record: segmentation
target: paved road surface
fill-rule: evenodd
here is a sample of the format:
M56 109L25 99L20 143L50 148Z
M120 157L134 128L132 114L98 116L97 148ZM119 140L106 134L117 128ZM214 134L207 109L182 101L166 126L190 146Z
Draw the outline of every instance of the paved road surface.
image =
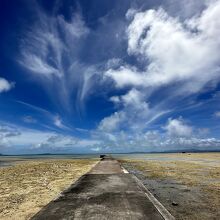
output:
M57 199L51 202L32 218L32 220L54 220L58 219L67 220L73 219L82 220L136 220L141 219L148 220L160 220L164 219L159 213L155 207L148 198L145 193L145 189L137 180L133 175L124 173L117 161L110 158L106 158L98 163L90 172L83 176Z

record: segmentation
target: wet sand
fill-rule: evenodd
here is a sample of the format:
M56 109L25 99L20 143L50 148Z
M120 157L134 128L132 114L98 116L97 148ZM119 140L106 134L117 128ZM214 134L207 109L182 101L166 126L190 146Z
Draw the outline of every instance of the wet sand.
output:
M220 209L219 211L220 203L220 153L194 153L190 154L170 154L140 155L135 158L135 156L124 158L121 161L124 167L130 172L136 175L155 196L170 212L177 219L193 220L200 219L220 219Z
M0 168L0 220L13 219L20 220L29 219L44 206L49 202L57 197L61 191L65 189L75 181L82 175L89 171L97 162L97 159L55 159L31 160L17 161L15 159L11 166Z

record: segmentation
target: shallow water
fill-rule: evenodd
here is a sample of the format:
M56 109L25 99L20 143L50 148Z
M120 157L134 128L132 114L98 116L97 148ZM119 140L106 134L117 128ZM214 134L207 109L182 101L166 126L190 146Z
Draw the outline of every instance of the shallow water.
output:
M140 154L112 154L113 157L117 159L129 159L149 161L165 161L170 162L181 161L192 162L202 164L207 164L213 166L220 165L220 156L215 158L211 156L214 154L210 154L210 157L206 158L198 157L193 156L199 154L192 153L188 154L188 153L184 154L178 153L162 153L164 154L152 153L147 154L143 153L138 153ZM0 167L10 166L14 164L16 162L30 160L54 159L86 159L99 158L100 154L74 154L44 155L36 155L32 154L34 155L26 155L4 156L0 156ZM203 155L209 155L209 153L204 153L206 154L200 154ZM216 153L216 155L220 155L220 153Z
M95 158L93 159L99 158L99 155L91 154L83 154L81 155L77 154L73 154L55 155L36 155L32 154L34 155L22 155L4 156L0 156L0 168L3 167L9 166L13 166L15 163L23 161L27 161L52 159L90 159Z
M146 160L153 161L162 161L173 162L178 161L187 162L191 162L203 164L207 164L213 166L220 165L220 156L215 158L212 158L212 154L210 154L210 158L202 158L202 153L201 155L200 153L201 157L195 157L196 153L195 155L194 153L188 154L189 153L183 154L172 153L174 154L166 153L162 154L117 154L113 156L119 159L126 159L141 160L148 161ZM216 155L220 155L220 153L216 153ZM209 153L206 153L206 155L209 155Z
M4 167L12 165L11 162L0 161L0 167Z

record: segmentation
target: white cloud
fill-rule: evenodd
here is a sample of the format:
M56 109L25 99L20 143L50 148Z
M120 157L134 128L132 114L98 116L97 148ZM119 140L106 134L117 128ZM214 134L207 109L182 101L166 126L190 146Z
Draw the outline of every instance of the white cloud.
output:
M75 38L73 37L79 38L88 34L89 32L89 28L86 27L85 23L82 19L81 15L79 14L75 14L74 16L73 14L71 21L69 22L66 21L63 16L59 16L58 19L58 23L59 21L60 26L65 27L66 33L65 31L67 39L68 38L70 37Z
M10 127L6 125L0 125L0 138L2 139L7 138L11 137L10 138L15 136L19 136L20 134L20 132L14 127Z
M140 151L143 152L156 151L183 150L189 150L193 149L198 150L214 150L219 149L220 145L220 141L218 138L214 138L204 137L208 134L209 130L205 128L198 128L190 125L183 120L180 116L179 118L172 119L170 118L165 125L160 127L155 130L148 129L147 131L138 129L134 130L130 130L120 129L112 131L113 130L98 130L94 131L93 138L101 140L101 143L95 146L102 148L99 151L112 152L136 152Z
M63 127L62 120L59 116L55 116L54 119L54 125L55 125L60 128Z
M21 45L21 58L19 61L23 66L35 74L40 75L47 77L52 77L53 75L59 77L64 77L68 68L75 62L74 57L74 48L77 41L84 36L88 34L89 30L86 26L80 15L78 14L73 15L70 23L60 16L56 17L49 17L45 15L41 10L38 15L43 18L28 32L26 37ZM65 54L71 55L66 57L70 63L68 67L66 67L62 59ZM63 32L64 36L61 34Z
M121 129L126 130L131 130L136 132L140 130L142 130L148 126L148 124L160 117L168 112L169 111L160 110L160 106L155 106L157 107L150 108L148 103L145 101L145 97L142 92L141 92L136 89L131 89L131 90L126 93L126 94L119 96L114 96L110 98L111 102L112 100L120 110L107 117L104 118L100 123L98 127L98 130L107 131L116 131Z
M122 60L118 58L111 58L113 59L109 59L106 64L106 68L114 68L119 67L122 62Z
M10 146L10 140L14 138L20 138L18 137L22 134L21 133L17 128L13 126L9 126L4 124L0 124L0 150L1 150Z
M55 134L50 134L46 139L39 141L37 142L39 143L32 144L32 149L35 150L46 150L53 151L53 150L57 151L68 150L73 152L76 149L80 149L82 153L85 148L88 151L92 150L97 147L96 146L100 144L100 140L81 139L73 136L57 134L58 133L53 133Z
M132 8L128 10L126 14L126 18L130 20L134 18L135 15L138 11L135 9Z
M130 23L127 29L128 45L127 51L129 55L136 59L136 64L132 66L121 61L118 66L109 66L104 74L104 78L113 80L117 89L131 89L127 94L118 96L114 95L110 99L120 110L110 116L103 119L101 124L114 124L115 131L119 130L141 132L149 128L150 123L167 113L174 110L173 103L179 103L183 99L190 95L202 92L204 88L212 88L217 85L220 79L220 71L219 67L220 53L220 42L219 37L220 23L218 17L220 13L220 1L210 1L202 12L196 13L194 17L186 18L172 17L163 8L147 10L143 12L132 10L128 11L127 17ZM193 128L180 118L176 119L169 119L168 124L165 126L166 134L173 138L158 138L158 145L166 145L166 141L170 143L172 139L176 144L182 141L186 144L187 140L194 143L191 139L193 135ZM160 92L160 100L152 105L149 100L154 94ZM174 108L179 108L176 104Z
M38 121L36 119L31 116L27 115L29 116L24 116L23 119L24 122L27 123L35 123Z
M45 62L44 58L38 57L39 56L32 54L28 54L30 53L26 52L27 51L23 52L23 58L24 60L20 62L25 66L25 67L34 73L39 74L41 74L47 77L48 77L53 74L59 76L61 76L59 70L53 67L46 62Z
M130 130L131 129L142 129L143 125L143 123L145 124L148 118L150 110L149 111L148 103L145 102L144 99L143 95L138 90L134 89L131 89L127 94L119 96L115 96L110 99L112 101L120 107L122 109L105 118L100 122L98 129L106 131L112 131L122 129Z
M122 102L124 106L131 106L135 105L136 107L140 107L140 105L144 105L143 104L144 97L142 93L135 89L131 89L133 90L130 90L127 94L123 95L120 97ZM147 103L144 103L145 105L144 109L145 107L146 111L148 108Z
M117 87L122 88L122 87L131 85L134 86L142 86L145 81L146 81L144 75L138 72L136 68L135 67L127 66L121 66L120 68L116 69L110 69L105 72L105 76L107 77L111 77L115 82Z
M8 139L8 147L20 146L24 146L30 148L34 145L37 144L42 141L46 140L52 133L48 132L37 131L35 130L29 129L19 128L20 134L19 136L15 136L11 138Z
M92 131L93 137L84 139L49 132L44 134L40 132L30 131L23 132L20 138L15 137L11 143L25 144L40 149L61 148L77 146L98 151L102 149L133 150L137 149L146 150L164 149L185 146L191 147L204 145L208 147L220 146L220 141L216 139L200 138L194 135L194 128L189 125L181 118L169 119L167 124L161 130L150 130L149 124L170 111L166 105L166 101L177 95L186 96L200 91L211 82L215 85L219 80L220 41L219 35L220 25L218 17L220 13L220 1L212 1L202 13L184 20L170 16L167 11L161 9L142 12L130 9L126 16L130 23L127 29L128 45L127 51L131 57L137 65L126 64L122 59L116 58L109 59L100 69L105 68L104 79L113 79L117 88L127 92L122 95L115 95L109 99L115 104L115 112L101 120L96 130ZM97 66L88 66L80 62L77 58L80 48L82 39L90 33L81 16L76 14L67 22L63 16L49 17L40 12L39 21L33 26L21 45L21 55L20 62L33 76L37 76L40 81L55 99L60 95L61 107L65 106L65 100L69 100L72 105L71 93L73 89L77 87L77 99L82 103L90 92L94 82L93 78ZM174 84L176 89L160 95L163 99L164 105L160 103L152 104L149 97L151 92ZM116 46L119 41L115 42L107 36L107 24L99 34L94 35L100 35L97 48L101 47L100 42L111 40ZM63 129L69 129L64 124L61 117L52 115L51 120L56 127ZM58 91L55 98L54 90ZM117 29L114 24L112 30Z
M162 132L158 130L150 130L146 132L141 131L132 132L128 132L120 130L114 133L114 135L110 132L96 131L94 137L95 138L101 140L101 143L94 145L101 151L108 152L139 152L137 151L143 152L156 151L160 152L162 151L191 149L204 150L214 150L219 149L220 145L220 140L216 138L204 138L196 137L193 133L189 136L189 132L181 128L181 136L179 132L178 134L179 136L175 135L170 136L167 132Z
M62 119L59 115L55 115L57 116L54 116L53 121L54 119L54 125L59 128L62 129L66 130L70 130L71 132L71 128L70 128L64 124Z
M200 138L193 135L190 136L187 130L190 127L183 122L173 123L174 118L171 123L173 130L178 128L178 135L173 136L173 131L171 136L166 132L164 133L158 130L139 131L133 132L128 132L120 130L113 134L112 131L95 130L90 138L80 138L70 135L63 135L55 132L41 131L8 125L0 125L0 149L2 153L31 152L80 152L96 151L105 152L148 151L161 151L183 149L190 149L194 148L204 150L210 149L209 150L220 148L220 140L215 138ZM180 119L176 120L180 122Z
M171 119L171 117L168 121L167 125L163 128L168 132L166 133L170 136L179 137L191 137L192 135L193 128L185 123L182 118L176 119Z
M220 111L216 111L214 114L215 117L220 118Z
M126 116L124 112L122 111L118 112L116 112L109 116L103 119L102 120L99 125L98 128L100 130L107 131L111 131L118 130L123 123L124 125L125 119L126 121Z
M109 100L116 104L119 103L120 103L120 98L117 96L112 96L112 98L111 96Z
M55 132L43 131L36 130L7 124L2 124L0 127L0 148L1 152L11 153L32 152L40 152L67 151L74 152L75 148L82 152L83 151L89 151L95 149L100 144L100 140L87 138L80 138L70 135L59 134Z
M90 77L85 77L92 74L88 71L94 71L94 68L91 70L90 66L83 64L79 61L79 49L90 31L86 25L82 17L79 13L74 13L69 21L59 15L46 15L43 10L36 6L36 10L39 18L25 34L20 44L20 56L18 57L18 61L38 83L40 83L49 95L52 100L59 104L64 109L71 111L72 104L71 95L74 89L76 88L83 93L82 97L85 97L90 88ZM55 97L53 91L57 90L57 94Z
M0 77L0 93L9 91L11 89L14 87L14 83L11 83L5 79Z
M123 65L117 69L108 69L105 74L113 79L118 87L123 87L129 85L136 86L142 86L148 88L152 87L155 89L161 86L176 83L181 83L176 93L186 94L200 91L207 83L219 81L219 67L218 63L220 58L219 49L220 51L220 42L219 37L220 23L218 17L220 10L220 1L210 4L208 8L202 12L200 16L194 17L181 22L178 18L171 17L162 9L155 10L151 9L144 12L137 12L134 17L127 30L128 36L128 54L136 56L145 67L144 71L138 71L136 67L132 67L127 65Z

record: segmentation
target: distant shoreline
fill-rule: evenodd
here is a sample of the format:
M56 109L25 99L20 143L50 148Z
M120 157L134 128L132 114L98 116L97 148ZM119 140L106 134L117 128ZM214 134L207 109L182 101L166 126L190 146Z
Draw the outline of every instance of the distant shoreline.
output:
M196 150L194 149L186 150L183 149L183 150L174 151L176 150L165 151L160 151L140 152L111 152L87 153L45 153L27 154L0 154L0 158L2 156L67 156L65 155L72 156L70 155L78 156L93 155L107 154L117 155L118 154L158 154L175 153L219 153L220 151L220 149L212 150Z

